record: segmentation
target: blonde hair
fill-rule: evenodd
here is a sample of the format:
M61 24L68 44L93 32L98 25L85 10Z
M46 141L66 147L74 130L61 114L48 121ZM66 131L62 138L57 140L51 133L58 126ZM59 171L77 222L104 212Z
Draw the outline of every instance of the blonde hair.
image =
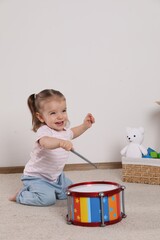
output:
M63 98L61 99L66 100L63 94L59 91L51 89L47 89L43 90L37 94L31 94L28 98L27 102L32 116L32 129L35 133L37 131L39 127L45 124L45 123L40 122L36 115L37 112L40 112L41 108L41 104L47 100L52 97L59 98Z

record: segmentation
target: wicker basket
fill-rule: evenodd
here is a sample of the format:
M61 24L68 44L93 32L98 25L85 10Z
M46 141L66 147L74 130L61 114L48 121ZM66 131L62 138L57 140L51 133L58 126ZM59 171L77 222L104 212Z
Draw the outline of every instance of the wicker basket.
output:
M122 160L122 179L124 182L137 183L149 184L160 185L160 159L142 158L127 158L123 157Z

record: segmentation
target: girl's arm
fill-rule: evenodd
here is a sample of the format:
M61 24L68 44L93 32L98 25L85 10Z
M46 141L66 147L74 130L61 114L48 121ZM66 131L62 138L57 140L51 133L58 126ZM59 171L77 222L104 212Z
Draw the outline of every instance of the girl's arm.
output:
M91 127L94 122L95 124L95 120L92 114L90 113L88 113L84 120L82 124L76 127L72 128L71 129L73 133L73 139L78 137L82 134L89 128Z
M73 146L72 142L68 141L69 140L64 140L52 137L44 136L46 137L42 137L39 141L39 145L40 143L41 147L48 149L55 149L60 147L68 151L70 151L73 147Z

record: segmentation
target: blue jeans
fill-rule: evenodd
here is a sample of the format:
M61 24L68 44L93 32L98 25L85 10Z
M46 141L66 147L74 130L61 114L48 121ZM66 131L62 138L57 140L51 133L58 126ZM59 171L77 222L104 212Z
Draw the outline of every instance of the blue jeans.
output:
M67 178L66 178L64 173L62 173L59 177L56 182L50 182L42 178L30 176L22 175L21 179L23 182L24 186L20 191L17 196L16 199L17 202L22 204L36 206L47 206L55 204L57 198L58 199L65 199L67 198L66 193L67 187L72 184L71 180Z

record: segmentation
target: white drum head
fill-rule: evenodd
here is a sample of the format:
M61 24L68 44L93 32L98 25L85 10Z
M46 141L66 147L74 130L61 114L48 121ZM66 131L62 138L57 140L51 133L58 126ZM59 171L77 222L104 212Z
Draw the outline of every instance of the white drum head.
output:
M101 192L105 192L110 191L118 188L116 187L118 186L111 184L103 184L99 183L101 184L91 184L79 185L74 187L74 186L68 189L72 192L72 191L75 192L84 192L82 193L88 192L92 193Z

